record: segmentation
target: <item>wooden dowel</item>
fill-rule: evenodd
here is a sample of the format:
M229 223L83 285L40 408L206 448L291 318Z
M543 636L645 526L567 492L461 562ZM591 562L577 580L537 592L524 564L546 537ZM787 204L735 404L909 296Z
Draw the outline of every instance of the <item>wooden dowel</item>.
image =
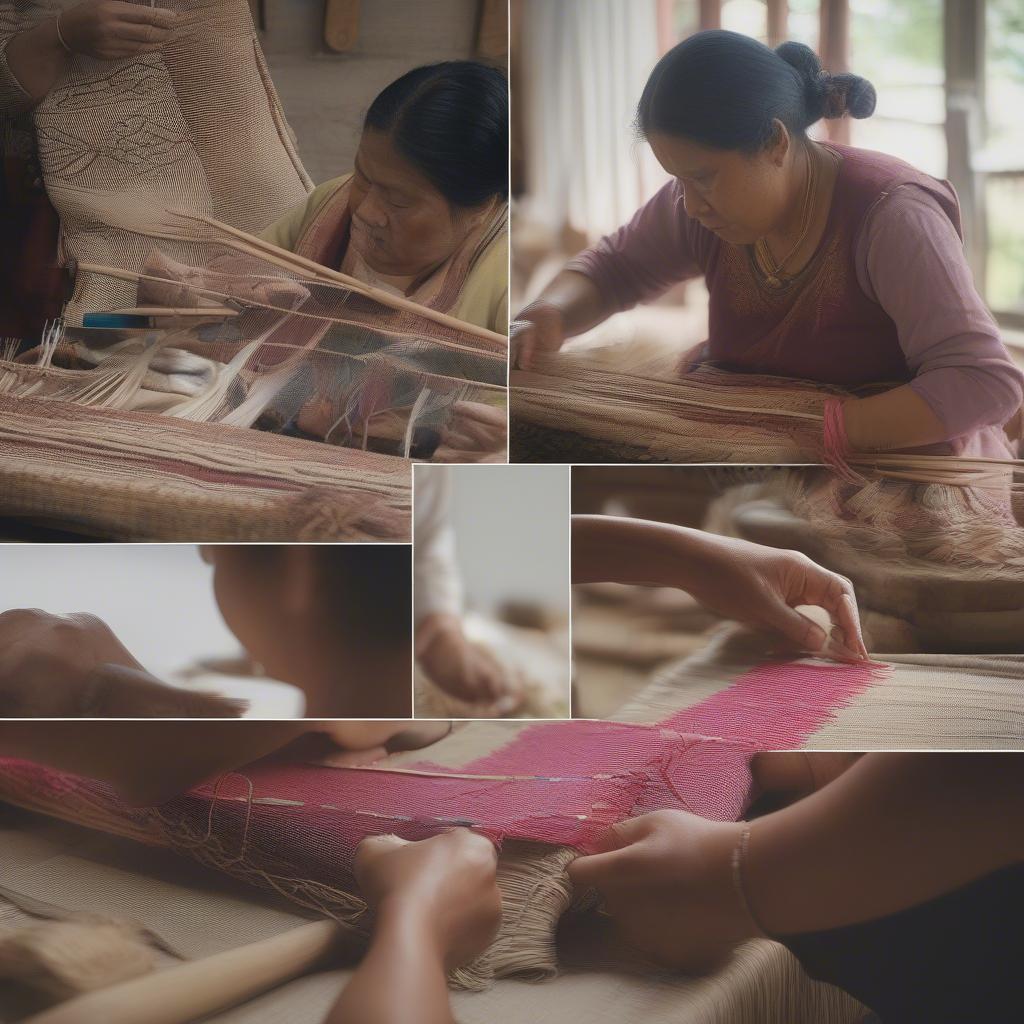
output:
M304 268L321 277L325 277L386 305L408 311L503 347L507 346L507 340L505 336L419 304L403 296L398 296L365 283L351 276L324 266L215 219L205 216L170 210L173 215L200 222L219 231L244 240L270 255L285 259L294 266Z
M289 309L249 299L239 299L230 294L196 286L172 279L113 268L87 262L78 262L77 268L84 271L134 282L145 280L185 287L196 294L210 298L241 302L250 307L270 310L291 316L335 323L351 323L341 318ZM503 361L502 354L456 343L447 339L429 338L429 342L440 347L473 355L482 358ZM368 330L378 330L378 333L396 333L389 331L379 330L371 325L362 325ZM285 344L274 341L267 344Z
M308 971L323 961L339 944L341 930L334 921L321 921L301 926L279 935L197 961L189 962L77 997L30 1018L25 1024L183 1024L228 1008Z
M103 311L96 311L98 315L132 315L158 317L163 316L192 317L216 316L221 317L235 317L239 315L239 310L224 306L188 307L183 308L175 307L147 306Z

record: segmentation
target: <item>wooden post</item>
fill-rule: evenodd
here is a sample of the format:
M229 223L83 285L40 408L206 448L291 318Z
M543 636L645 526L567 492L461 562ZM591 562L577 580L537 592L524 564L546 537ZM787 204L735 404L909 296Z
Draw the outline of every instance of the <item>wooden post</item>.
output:
M355 47L358 37L360 6L360 0L325 0L324 40L329 49L338 53L348 52Z
M659 56L664 54L677 43L673 21L674 7L674 0L657 0L656 15L658 50Z
M477 37L477 54L483 58L496 61L505 58L508 53L508 0L481 0Z
M849 72L849 0L821 0L820 6L819 35L819 53L824 69L833 74ZM825 121L829 141L847 145L850 140L850 127L848 118Z
M984 73L985 20L983 0L944 0L945 110L946 114L945 130L948 156L947 175L959 195L965 239L965 252L979 292L985 295L986 249L986 232L983 179L972 167L971 154L982 146L985 136Z
M788 0L767 0L767 43L770 48L777 48L782 42L786 41L788 29Z
M700 0L699 6L700 30L715 29L721 28L721 0Z

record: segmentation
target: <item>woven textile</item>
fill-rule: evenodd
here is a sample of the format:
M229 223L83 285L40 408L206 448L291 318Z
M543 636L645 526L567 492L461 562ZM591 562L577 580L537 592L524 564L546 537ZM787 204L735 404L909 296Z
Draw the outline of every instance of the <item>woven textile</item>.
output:
M820 564L845 575L854 583L863 620L874 648L887 650L963 652L1019 652L1024 631L1024 531L992 493L981 489L881 480L850 484L823 472L775 470L762 481L728 489L710 510L708 524L714 530L775 547L801 550Z
M430 748L431 760L409 753L364 769L260 764L223 777L153 810L125 808L105 786L23 762L0 761L0 798L97 828L180 850L193 858L343 920L358 923L364 906L352 892L351 861L358 842L367 835L393 833L415 841L457 825L469 826L502 846L498 875L507 911L500 936L483 957L457 974L457 983L477 988L497 974L549 975L555 972L554 926L573 898L564 868L575 852L597 850L611 823L651 810L678 807L718 820L736 820L744 811L750 786L749 759L754 751L775 746L792 747L874 679L874 667L819 664L794 672L766 664L703 700L663 715L653 701L645 722L471 723ZM782 701L802 707L800 715L782 714Z
M517 461L565 461L608 462L621 461L791 463L822 462L822 408L827 397L842 393L839 389L782 378L737 374L702 366L680 377L673 365L646 366L630 371L620 365L613 346L607 353L570 350L541 358L535 371L513 371L510 377L513 454Z
M411 479L408 461L218 424L199 424L143 412L123 413L44 400L0 398L0 513L123 540L214 541L375 540L407 541L410 536Z
M306 280L252 254L243 258L209 242L204 253L220 269L203 275L205 288L248 299L245 309L230 321L151 330L119 331L75 329L43 338L36 348L0 360L0 399L13 414L3 429L24 439L21 464L5 463L0 470L7 478L0 511L29 515L43 495L49 520L76 527L82 518L80 486L92 482L96 507L87 512L91 529L120 538L127 529L146 539L361 539L407 538L409 458L476 462L503 457L505 442L505 342L424 317L414 310L391 308L345 287ZM324 494L308 510L278 509L275 523L257 517L260 506L237 490L185 487L183 478L208 480L215 466L234 482L290 490L265 479L279 477L321 488ZM133 525L120 506L130 501L167 506L176 523L154 522L150 515ZM192 293L187 267L164 260L157 265L162 284ZM346 457L315 452L310 441L267 437L267 433L294 434L361 451ZM184 466L171 502L158 484L167 463ZM27 452L29 426L54 446ZM109 412L121 426L115 437L101 427L97 412ZM381 518L389 521L351 530L358 520ZM122 452L135 472L110 459ZM321 472L323 464L344 472Z
M96 216L105 201L127 200L156 209L178 207L213 215L245 230L259 230L301 202L313 187L297 154L261 51L246 0L165 0L178 17L171 40L160 52L118 61L100 61L77 54L70 61L68 72L33 113L47 193L61 217L63 257L138 270L151 247L149 240ZM135 289L127 282L89 276L78 278L67 318L78 323L83 311L131 305ZM0 26L12 31L50 16L69 4L66 0L41 0L23 5ZM189 263L200 257L195 248L182 242L171 254Z
M695 715L710 725L709 713L721 716L721 736L733 735L729 715L765 716L765 727L782 739L774 745L768 732L763 733L765 745L783 749L937 749L1024 749L1024 656L878 655L879 668L843 679L840 667L830 668L817 661L768 658L762 640L738 626L721 629L702 652L658 670L647 687L615 717L645 723L671 715ZM823 713L823 690L831 693ZM585 692L585 677L577 685Z

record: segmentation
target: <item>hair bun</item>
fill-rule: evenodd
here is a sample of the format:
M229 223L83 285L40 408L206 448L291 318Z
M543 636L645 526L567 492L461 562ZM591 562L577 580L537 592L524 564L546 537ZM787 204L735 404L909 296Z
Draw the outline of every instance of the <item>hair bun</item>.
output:
M809 83L815 83L822 74L822 68L819 58L811 48L801 43L787 40L775 49L777 55L790 65Z
M871 116L876 107L876 91L868 80L854 74L840 74L835 76L827 75L824 85L824 109L823 116L827 118L837 118L847 114L854 118L861 119Z
M775 51L778 56L795 69L804 81L805 99L809 125L821 118L838 118L848 114L857 119L869 117L875 110L876 94L872 84L862 77L846 73L834 76L823 70L818 56L804 44L789 41L780 45Z

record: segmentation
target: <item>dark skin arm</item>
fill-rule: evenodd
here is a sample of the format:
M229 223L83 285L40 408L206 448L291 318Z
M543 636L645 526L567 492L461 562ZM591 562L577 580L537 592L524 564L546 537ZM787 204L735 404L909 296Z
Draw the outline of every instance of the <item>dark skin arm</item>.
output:
M782 637L791 648L822 653L848 662L866 658L853 587L850 581L815 564L802 553L777 549L670 524L616 516L578 515L572 517L572 582L612 582L672 586L686 591L708 608L753 627ZM830 639L820 627L794 609L797 604L823 606L838 628Z
M369 950L326 1019L326 1024L454 1024L447 983L447 972L483 951L494 937L501 919L501 900L496 881L496 855L491 842L462 828L414 844L389 835L364 840L357 853L355 868L360 889L376 917Z
M1024 860L1024 760L1017 755L868 753L813 794L752 823L743 874L752 919L737 896L730 866L744 824L712 822L681 811L658 811L613 827L608 840L609 852L577 859L568 870L575 884L596 887L628 940L660 962L696 972L716 969L738 943L761 934L788 935L836 928L889 915L934 898L999 869Z
M589 277L573 271L562 270L535 300L521 310L513 322L510 339L512 365L526 370L535 369L538 356L558 351L565 341L594 327L608 318L612 310L607 300Z

